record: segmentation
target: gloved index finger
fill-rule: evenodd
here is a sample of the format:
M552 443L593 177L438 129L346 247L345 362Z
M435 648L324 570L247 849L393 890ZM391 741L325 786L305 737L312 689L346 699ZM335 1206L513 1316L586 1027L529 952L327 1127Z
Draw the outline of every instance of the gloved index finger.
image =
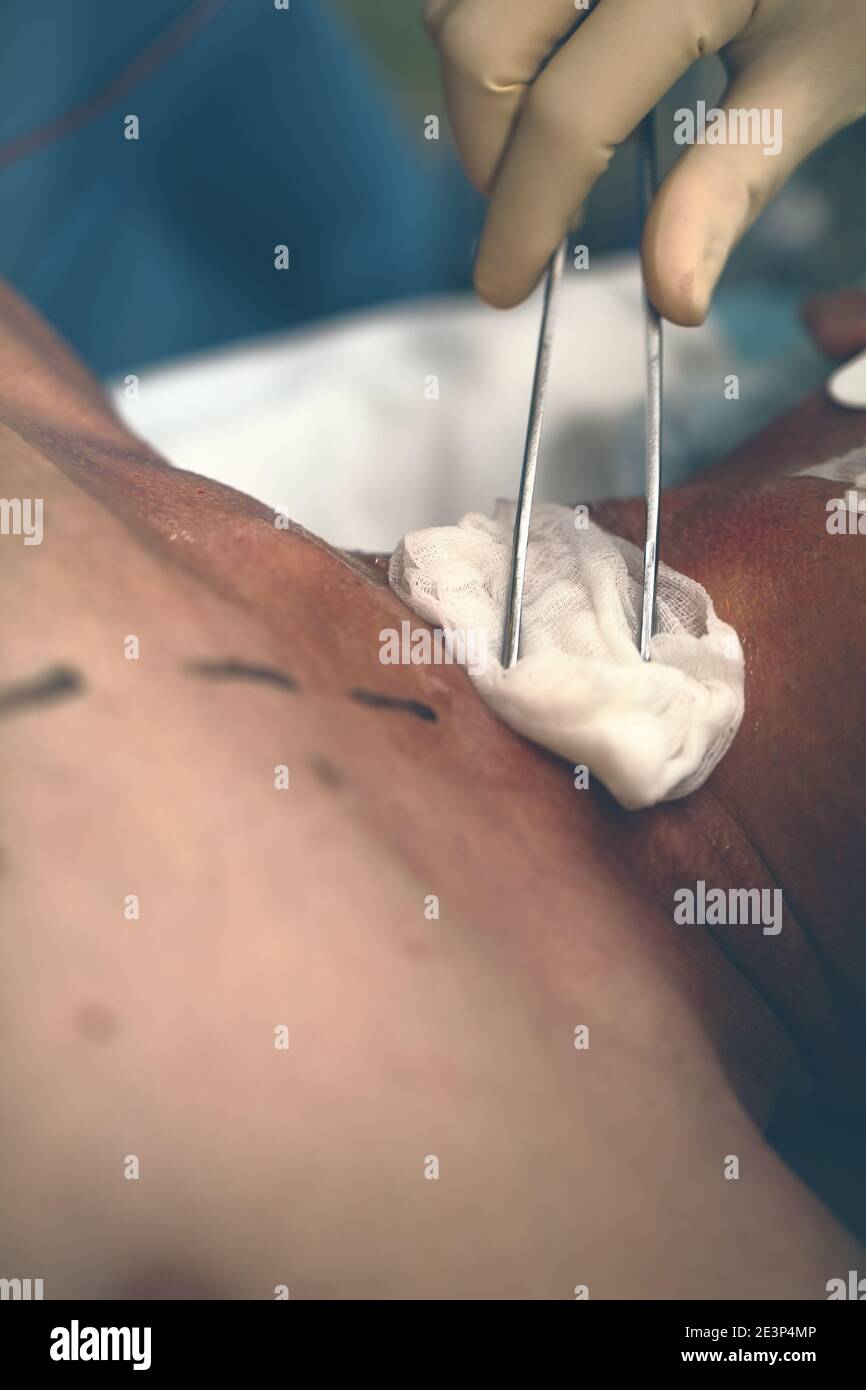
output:
M697 58L724 45L748 22L753 0L683 0L667 5L650 5L644 0L602 0L583 26L566 42L531 87L496 180L476 263L475 282L482 297L503 308L517 304L532 290L560 239L571 225L596 180L607 166L616 145L624 141L663 95Z
M525 94L549 53L597 2L590 0L585 10L576 8L575 0L428 0L424 17L440 51L444 89L455 140L468 174L479 190L488 191Z

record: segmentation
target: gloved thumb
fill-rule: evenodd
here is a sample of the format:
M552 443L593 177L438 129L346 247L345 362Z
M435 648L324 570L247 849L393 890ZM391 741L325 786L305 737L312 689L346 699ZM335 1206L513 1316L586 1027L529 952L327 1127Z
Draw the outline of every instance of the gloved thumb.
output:
M822 131L804 99L791 100L791 84L768 80L765 72L761 80L740 76L729 87L719 107L709 109L702 127L702 109L676 112L675 137L689 146L662 184L647 221L641 251L649 296L663 317L683 326L697 326L705 319L716 284L737 242L802 161L830 133Z

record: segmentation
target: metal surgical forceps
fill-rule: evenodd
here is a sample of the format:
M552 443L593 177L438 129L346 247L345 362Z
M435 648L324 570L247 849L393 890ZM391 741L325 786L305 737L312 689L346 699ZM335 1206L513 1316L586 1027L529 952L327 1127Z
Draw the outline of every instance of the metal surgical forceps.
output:
M555 252L547 272L528 423L513 536L510 578L501 659L504 668L513 667L518 661L524 584L533 495L537 468L552 347L568 242L567 237ZM641 616L636 642L643 660L650 661L650 640L655 630L660 516L662 416L662 338L660 317L644 291L646 354L645 474L646 534L644 549ZM658 185L654 118L651 112L640 125L639 153L642 223L645 219Z

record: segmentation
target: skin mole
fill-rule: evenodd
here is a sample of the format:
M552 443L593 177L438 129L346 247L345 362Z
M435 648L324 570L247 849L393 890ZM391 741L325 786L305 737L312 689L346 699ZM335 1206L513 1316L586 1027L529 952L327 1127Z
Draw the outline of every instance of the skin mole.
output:
M319 781L330 788L336 790L345 786L345 778L337 765L327 758L318 754L310 756L310 764Z
M191 1265L182 1258L177 1259L153 1260L136 1268L121 1281L120 1288L110 1296L120 1300L151 1301L223 1300L230 1297L230 1291L216 1278L201 1268Z
M90 1002L79 1009L76 1021L76 1026L79 1033L86 1041L96 1043L105 1042L119 1031L119 1021L115 1013L105 1005L99 1002Z
M406 958L410 961L418 963L429 958L432 953L432 948L429 942L421 939L407 939L404 944L404 953Z

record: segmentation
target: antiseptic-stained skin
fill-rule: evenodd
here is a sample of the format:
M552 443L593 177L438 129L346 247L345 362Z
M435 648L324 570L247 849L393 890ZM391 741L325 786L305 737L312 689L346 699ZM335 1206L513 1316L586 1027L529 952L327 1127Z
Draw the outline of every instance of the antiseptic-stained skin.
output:
M765 1144L760 1125L816 1084L840 1099L862 1102L863 905L866 749L856 713L865 670L861 614L866 578L856 539L826 536L827 482L782 476L859 441L862 425L815 399L708 477L667 497L662 558L701 581L742 636L747 658L746 719L733 747L706 787L687 801L629 817L598 789L575 791L570 770L497 724L457 668L382 666L378 634L407 616L376 566L336 552L237 493L167 467L115 422L96 385L9 293L0 301L0 492L44 498L45 541L29 548L3 537L3 690L64 670L78 672L80 687L0 716L3 769L3 1053L0 1104L14 1122L3 1158L2 1268L40 1271L49 1297L94 1296L164 1286L267 1299L281 1283L296 1297L570 1297L580 1283L595 1297L823 1297L827 1280L861 1264L865 1255ZM673 892L699 878L723 886L781 886L787 907L783 932L674 926ZM640 505L619 503L594 513L602 523L639 539ZM723 1177L728 1155L740 1157L740 1179ZM141 1176L123 1176L133 1154Z

